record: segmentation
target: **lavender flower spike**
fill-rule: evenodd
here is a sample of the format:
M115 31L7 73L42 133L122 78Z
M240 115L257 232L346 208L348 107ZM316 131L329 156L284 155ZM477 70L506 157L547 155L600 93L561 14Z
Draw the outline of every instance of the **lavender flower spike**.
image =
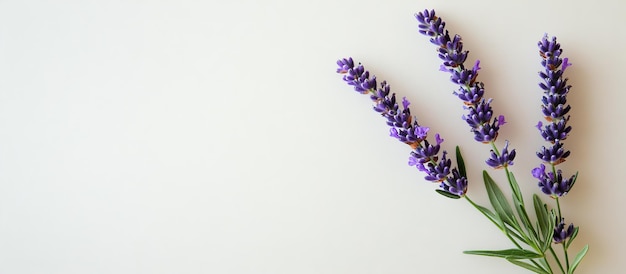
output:
M576 176L575 175L568 178L563 178L561 169L556 172L546 172L546 166L542 164L540 166L532 170L533 177L539 180L538 185L544 194L551 196L552 198L556 198L561 197L565 195L570 191L574 184L576 180Z
M553 239L556 244L563 243L564 243L564 241L572 236L575 230L575 229L574 225L570 223L569 226L565 227L565 223L563 218L561 218L561 220L556 222L557 224L554 229Z
M374 103L374 110L386 118L386 122L390 129L391 136L408 145L414 150L409 158L409 165L418 167L417 169L426 173L425 179L434 182L440 182L440 188L444 191L458 197L464 196L467 190L467 179L461 176L458 170L451 165L451 160L446 157L447 152L445 150L440 160L439 156L440 146L443 141L439 134L435 134L435 145L427 141L429 128L419 125L416 118L411 114L409 106L410 102L404 97L399 105L394 93L390 93L390 86L384 81L378 84L375 77L371 75L359 62L356 66L352 58L345 58L337 61L337 73L344 74L343 79L358 92L364 94L370 94L370 98Z
M480 61L476 60L471 68L466 68L465 63L469 52L463 49L463 43L460 35L454 35L452 38L449 33L445 28L445 22L440 18L436 16L434 10L426 10L419 12L415 16L419 23L418 27L420 33L430 37L430 42L438 47L438 56L443 62L439 70L450 73L450 80L460 87L452 93L462 100L469 114L461 116L470 127L476 141L487 144L494 144L498 136L499 129L505 122L502 115L494 115L491 105L492 99L483 97L485 92L483 83L477 80L479 69L480 71ZM495 158L515 157L514 149L511 154L503 155L494 155L486 161L490 166L497 167L505 167L512 164L512 160L496 160ZM567 110L556 110L554 112L566 112Z
M456 169L452 169L452 176L449 176L446 180L441 183L440 188L447 192L460 196L464 196L467 190L468 182L466 178L460 175L459 171Z
M487 164L492 167L497 169L509 166L509 165L513 165L513 161L516 155L516 153L514 149L513 150L509 152L508 149L509 142L507 140L504 147L502 151L499 155L494 152L494 150L491 150L491 154L490 158L486 161Z
M563 73L567 67L572 65L567 58L561 58L563 50L555 37L549 38L546 33L538 43L539 53L542 59L541 64L544 69L538 73L541 80L539 86L543 91L542 103L541 107L545 120L549 123L544 124L540 121L537 126L543 139L552 145L548 147L542 146L536 155L545 163L550 165L553 171L546 173L544 164L534 169L532 173L535 178L539 179L539 185L544 193L555 198L563 196L570 191L575 182L576 176L573 176L569 179L563 179L562 171L555 168L555 166L565 161L570 154L564 147L563 141L567 138L572 128L567 124L570 118L568 114L571 108L567 101L567 96L572 86L567 84L568 79L563 77Z

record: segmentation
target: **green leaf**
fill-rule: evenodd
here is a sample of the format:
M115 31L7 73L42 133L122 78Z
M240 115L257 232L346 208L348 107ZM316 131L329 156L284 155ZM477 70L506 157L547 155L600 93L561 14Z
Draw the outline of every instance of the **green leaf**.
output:
M521 202L515 199L513 203L522 223L528 231L533 231L534 233L534 228L526 212L525 207Z
M543 242L538 240L537 233L534 228L530 220L523 204L515 198L514 194L514 205L520 219L526 231L530 241L529 245L533 246L534 248L538 249L543 246ZM544 252L543 248L541 251Z
M537 218L538 224L538 228L542 236L544 245L541 250L547 249L552 240L552 236L554 232L554 216L547 211L547 206L540 198L536 193L533 197L534 207Z
M457 199L461 198L460 196L456 195L440 189L436 189L435 191L440 194L448 198Z
M524 204L524 203L521 191L513 173L512 172L508 172L508 174L509 178L513 193L513 199L519 201L523 206Z
M542 269L546 269L550 271L547 272L552 272L551 268L547 260L537 260L540 265L541 265Z
M512 236L521 241L529 245L532 245L532 243L524 233L523 235L523 232L518 231L518 228L513 228L509 225L507 223L506 228L506 232L505 230L506 235L508 235Z
M549 223L549 229L545 232L547 232L545 236L545 245L546 245L543 249L544 251L548 249L552 243L553 239L554 231L554 229L556 225L556 212L553 208L550 212Z
M488 171L483 171L483 177L485 185L488 195L490 201L496 212L502 220L506 223L515 227L518 227L518 225L511 208L507 200L502 192L498 186L493 180L487 172Z
M462 156L460 150L459 146L456 146L456 157L457 165L459 172L462 177L467 178L465 164Z
M520 249L507 249L505 250L476 250L464 251L465 255L466 254L497 257L509 259L529 259L540 258L544 256L528 250Z
M575 270L578 266L586 254L588 250L588 245L586 245L576 256L568 272L568 274L573 274Z
M579 227L575 227L573 232L569 239L568 240L565 244L565 248L568 248L573 241L576 237L577 236L579 231Z
M510 262L516 265L520 266L536 273L545 274L549 274L549 272L548 272L543 269L528 263L524 262L514 259L506 259Z
M504 223L500 220L498 216L493 213L493 212L486 208L476 204L474 204L475 208L478 210L497 226L502 230L504 229Z

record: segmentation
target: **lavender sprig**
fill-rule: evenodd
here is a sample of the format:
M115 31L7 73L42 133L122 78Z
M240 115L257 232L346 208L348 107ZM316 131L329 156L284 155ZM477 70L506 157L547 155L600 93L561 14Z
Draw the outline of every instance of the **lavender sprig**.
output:
M539 122L537 126L543 139L552 145L540 148L536 155L544 162L532 172L543 192L555 198L558 211L551 209L535 194L532 199L537 222L531 221L518 184L513 174L508 168L513 165L516 154L514 149L509 150L509 141L505 140L504 146L500 152L495 144L500 129L506 122L503 115L495 115L491 105L493 99L484 97L485 91L484 84L477 80L480 68L480 61L476 61L471 68L466 68L465 63L468 57L468 51L463 49L463 42L460 35L451 36L445 28L445 22L432 11L425 10L414 15L419 22L419 32L429 37L431 43L437 46L437 53L442 62L440 70L450 74L450 80L459 87L452 93L462 101L467 112L462 118L470 127L476 141L491 145L490 157L484 162L494 169L504 169L513 195L513 207L487 171L483 171L483 178L492 209L474 203L466 194L468 182L464 162L457 147L457 167L453 167L446 151L440 153L443 140L439 134L435 134L434 142L428 139L429 127L421 127L410 111L407 98L398 101L386 81L378 84L375 77L350 58L337 60L338 73L344 74L343 79L359 93L368 94L374 103L373 109L384 117L390 129L390 135L413 148L408 159L410 165L425 173L425 179L440 184L437 192L451 198L464 198L503 232L517 248L504 250L471 250L463 253L505 258L512 263L537 273L553 273L552 266L557 264L562 273L572 274L589 249L587 245L576 256L571 266L567 250L578 233L578 228L571 224L567 225L561 215L559 198L570 191L577 177L563 177L563 172L555 168L571 154L562 144L572 129L568 124L571 107L567 103L566 97L570 88L562 72L571 65L567 58L561 59L561 49L555 38L548 40L547 35L539 43L544 70L539 74L543 81L539 85L544 91L542 102L542 111L548 123ZM554 243L562 245L565 256L557 256L553 248ZM565 258L565 268L559 259Z
M553 198L561 197L567 194L572 188L576 180L576 174L568 178L563 178L561 170L556 168L557 165L565 161L571 152L564 148L563 142L568 136L571 130L571 126L567 125L570 118L569 112L571 107L567 102L567 98L571 85L567 84L568 79L563 77L564 70L571 65L568 58L561 58L562 50L555 37L549 38L547 34L538 42L539 52L542 59L541 64L544 70L539 72L539 76L542 80L538 85L544 92L541 109L545 119L548 123L544 125L540 120L537 126L543 139L552 145L548 147L544 146L537 152L537 156L545 163L532 170L533 176L539 180L538 184L542 191ZM551 172L545 172L545 164L550 166Z
M577 177L563 178L561 170L556 170L555 166L564 161L571 153L563 148L562 142L572 129L567 124L571 107L566 103L566 96L570 87L562 76L564 70L571 65L566 58L560 59L561 49L554 37L551 42L545 37L539 44L541 54L544 59L542 63L546 70L539 75L545 80L539 85L544 91L542 111L549 124L545 126L540 122L537 126L540 130L543 138L553 145L549 148L543 147L536 155L551 167L553 171L546 171L543 164L531 173L539 180L539 184L543 192L556 198L560 223L550 220L546 205L535 194L534 203L536 212L543 221L536 229L527 221L527 214L524 210L524 200L516 180L508 168L512 164L516 154L514 149L509 152L509 142L505 141L504 147L500 153L495 145L500 127L505 123L504 115L495 116L491 106L492 98L484 99L484 84L477 79L481 61L476 61L471 69L466 68L465 63L469 52L463 49L463 43L460 35L451 36L445 28L445 22L435 14L434 10L425 10L415 15L420 33L430 37L430 42L438 47L438 56L443 62L440 67L441 71L450 73L450 80L460 87L453 94L463 101L468 113L462 117L470 127L476 141L489 144L493 147L486 164L496 169L504 168L513 194L514 204L525 229L530 234L525 234L509 206L486 171L483 173L487 190L490 195L490 200L498 216L506 225L495 223L519 249L524 250L517 240L531 246L543 256L526 258L532 264L520 263L516 264L539 273L553 273L544 254L548 248L564 274L565 270L549 243L553 235L556 243L564 242L566 237L572 237L564 246L567 273L573 272L575 265L570 269L567 248L577 233L571 233L571 229L564 230L558 198L569 192ZM495 252L470 251L465 253L493 256ZM489 218L489 214L469 200L475 207ZM579 254L581 259L586 252L587 246ZM543 263L536 262L534 258L541 258ZM541 234L542 240L536 237ZM513 230L506 229L509 225Z
M449 33L445 28L445 23L441 18L437 17L434 10L425 10L422 12L418 12L415 16L419 23L418 27L420 33L430 37L430 42L438 47L438 56L443 62L440 68L441 71L449 72L451 81L459 86L458 90L452 93L462 100L469 113L462 117L470 127L476 141L491 145L496 156L486 160L487 164L493 167L503 167L494 163L492 159L502 157L495 146L495 144L500 127L505 123L504 115L494 116L491 105L492 99L484 99L484 83L477 81L478 72L480 69L480 60L476 61L471 69L466 69L464 64L468 56L468 51L463 49L463 44L461 36L457 34L452 39ZM508 165L512 165L515 154L514 148L506 157L509 158ZM508 148L508 140L506 144L505 150Z
M370 76L369 72L359 62L356 66L352 58L344 58L337 61L338 66L337 73L344 74L343 79L358 92L362 94L370 94L370 98L374 103L373 109L385 117L390 128L390 136L408 145L413 149L409 158L409 165L416 166L418 170L426 173L425 179L432 182L439 183L439 188L455 197L463 197L467 190L467 180L457 169L452 167L451 160L447 158L447 151L443 151L441 158L439 156L440 147L443 140L439 134L435 134L435 143L430 143L427 139L429 128L419 125L416 118L411 113L409 107L410 103L406 98L402 98L401 108L397 101L395 93L390 93L390 86L384 81L378 85L375 76Z
M543 139L552 145L548 147L542 146L536 155L544 162L540 166L532 170L533 176L539 180L538 184L543 193L553 198L556 202L558 210L556 219L560 220L554 230L554 243L562 244L567 270L573 272L568 259L568 246L576 236L579 228L572 223L566 228L562 214L559 199L569 193L576 182L577 174L573 175L568 178L562 175L562 170L555 167L564 162L571 152L564 148L563 140L566 140L572 128L567 124L570 118L569 112L572 108L567 102L567 96L572 86L567 83L568 79L563 77L564 71L570 66L569 59L561 57L563 51L555 36L550 38L546 33L538 43L539 53L542 59L541 63L543 70L539 72L540 81L539 86L543 91L542 104L541 108L545 119L548 123L544 125L540 120L537 126ZM550 171L546 171L546 165L550 166ZM584 256L587 246L581 252Z

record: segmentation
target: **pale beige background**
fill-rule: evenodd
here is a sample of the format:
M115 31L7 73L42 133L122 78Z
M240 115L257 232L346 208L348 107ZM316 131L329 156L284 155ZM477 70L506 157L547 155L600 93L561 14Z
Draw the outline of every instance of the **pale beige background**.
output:
M464 201L451 201L438 195L407 162L408 148L389 138L385 123L370 108L370 102L347 87L335 73L335 60L349 55L364 63L381 79L387 79L395 92L410 99L421 123L442 134L447 149L462 145L470 168L470 194L477 202L487 202L479 175L489 148L474 142L463 121L460 101L450 94L454 88L440 68L434 47L418 33L414 12L433 7L448 23L449 31L462 34L471 60L481 59L481 76L497 113L506 115L509 122L502 130L500 142L507 138L519 152L514 169L527 196L539 191L528 171L538 163L534 153L542 143L534 126L540 117L536 71L540 69L536 43L545 32L558 36L573 66L566 71L573 87L570 97L573 132L566 144L573 154L563 168L581 173L574 191L563 200L564 213L582 229L575 250L589 242L591 248L578 273L622 273L626 266L623 254L624 211L624 84L626 4L619 1L501 1L497 0L413 1L233 1L0 1L0 273L527 273L498 259L462 255L464 249L510 248L506 239Z

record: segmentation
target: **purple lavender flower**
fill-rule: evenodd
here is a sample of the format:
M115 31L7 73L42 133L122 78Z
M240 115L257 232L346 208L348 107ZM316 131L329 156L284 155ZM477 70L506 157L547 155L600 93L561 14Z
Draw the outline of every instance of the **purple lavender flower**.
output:
M467 189L468 182L466 178L460 175L459 171L455 167L452 171L452 176L449 176L446 180L441 182L440 187L444 190L455 195L462 196L466 193Z
M569 63L569 58L565 58L563 59L562 68L563 73L566 69L568 67L572 65L573 64Z
M418 169L423 171L427 173L425 177L426 180L434 182L441 182L447 179L448 175L450 174L451 168L451 160L446 157L447 153L448 152L444 151L441 161L436 162L430 161L425 164L418 164Z
M557 165L565 161L568 156L570 155L570 151L566 151L563 147L563 144L558 141L556 141L551 147L547 148L543 146L540 151L536 153L539 158L543 160L543 161L552 165Z
M548 38L547 33L538 44L542 59L541 63L544 70L538 73L542 81L539 85L544 92L542 100L542 110L548 121L566 119L565 115L568 113L571 108L567 103L566 98L571 86L567 84L567 78L563 78L563 71L570 66L569 60L565 57L565 63L561 58L562 50L556 40L556 37Z
M566 228L565 223L563 218L561 218L561 220L557 222L557 224L554 229L553 239L556 244L563 243L564 243L564 241L572 236L575 230L575 226L571 223Z
M553 120L557 121L562 119L566 119L565 116L570 110L571 106L567 104L566 100L566 96L551 92L547 92L542 98L543 105L542 106L542 111L547 121L553 121Z
M411 164L410 165L422 164L433 161L436 162L438 161L438 154L440 149L440 145L443 140L436 138L438 142L434 145L430 144L426 139L423 145L416 148L411 153L409 161ZM439 137L438 133L435 137Z
M447 36L441 42L446 41L445 47L441 46L439 49L439 55L440 59L444 60L443 65L454 68L459 66L463 64L467 58L468 54L468 51L463 51L463 43L460 35L455 35L451 41Z
M556 173L552 172L546 172L546 166L542 164L540 166L532 170L533 177L539 180L538 185L544 194L551 196L552 198L556 198L561 197L565 195L570 191L574 184L577 176L572 176L569 178L563 178L561 170L557 170Z
M416 19L420 22L419 27L419 32L423 34L428 36L435 37L445 32L445 23L441 19L436 16L434 10L429 11L425 10L415 15ZM436 45L440 45L442 43L436 43Z
M536 125L543 139L552 145L548 147L542 146L537 153L538 158L552 167L552 172L545 172L545 167L543 164L532 171L533 175L539 180L539 185L544 193L554 198L562 196L569 192L574 184L576 176L573 176L569 179L563 179L562 171L555 168L555 166L565 161L571 152L564 148L563 141L566 140L572 128L567 124L570 118L568 114L572 107L567 102L567 96L571 87L567 82L568 79L563 77L564 70L571 65L568 58L561 58L563 50L555 37L549 38L546 33L538 43L540 55L542 58L541 64L544 69L538 73L542 81L538 84L544 93L541 108L545 119L548 123L544 125L541 121Z
M556 142L565 140L571 130L571 126L567 125L568 118L557 121L553 123L550 123L542 127L544 125L539 121L538 128L544 140L554 144Z
M431 37L430 42L438 46L439 57L443 60L446 67L455 67L462 66L467 57L468 51L463 51L463 45L461 37L459 35L455 35L453 39L450 39L448 32L445 28L445 22L436 16L434 10L429 11L427 9L414 15L420 24L418 25L420 33Z
M460 87L458 92L453 92L453 94L463 101L466 106L469 106L476 105L480 102L483 97L484 93L484 85L481 83L477 83L477 84L470 87L471 88L465 89L464 87Z
M375 104L373 108L376 112L386 114L389 110L397 108L396 100L395 98L395 94L389 97L390 90L390 86L384 81L380 84L380 88L379 88L372 92L370 98Z
M481 125L476 128L472 129L472 130L474 134L474 139L479 142L485 143L486 144L492 142L494 142L498 135L499 126L497 126L497 121L495 121L491 124L485 124Z
M414 150L409 158L409 165L414 166L426 173L425 179L434 182L441 182L440 187L445 191L458 196L463 196L467 188L467 179L461 176L457 170L451 167L451 160L446 157L447 152L443 150L443 156L439 159L440 146L443 141L439 134L435 134L435 145L431 144L427 139L429 128L419 125L416 118L410 112L410 102L404 97L399 105L394 93L390 93L390 87L385 80L378 85L375 76L370 76L370 73L359 63L356 67L352 58L345 58L337 61L338 68L337 73L344 74L343 79L358 92L365 94L370 94L370 98L374 103L373 109L387 119L386 123L390 128L390 135L402 142L411 146Z
M541 180L542 179L544 178L545 174L545 165L542 164L538 167L533 169L531 172L533 176L534 177Z
M345 74L346 73L355 66L352 58L347 58L349 59L344 58L337 61L338 68L337 69L337 73Z
M418 26L420 33L430 37L430 41L438 47L438 56L443 62L440 70L451 73L450 80L459 86L458 90L452 93L462 100L468 111L468 115L463 115L462 118L470 127L476 141L484 143L494 143L498 136L498 132L501 126L505 123L502 115L495 117L491 106L492 99L487 99L483 98L485 92L483 83L477 80L478 72L480 69L480 60L476 61L471 69L466 69L464 63L467 59L468 55L468 51L463 49L463 43L460 35L455 35L451 38L450 34L445 28L445 22L440 18L435 15L435 10L426 10L419 12L415 16L419 23ZM554 112L565 112L568 110L555 110Z
M474 137L475 140L483 143L489 143L495 141L498 135L498 131L501 125L505 124L504 117L501 115L496 118L493 118L493 112L491 106L491 99L486 100L484 99L477 104L469 107L469 112L467 116L463 115L462 117L470 127L475 136Z
M345 58L337 61L339 67L337 70L338 73L345 74L343 78L348 84L354 87L355 91L365 94L375 89L377 85L375 76L370 78L369 72L365 70L361 64L355 67L352 58Z
M499 155L494 152L494 150L491 150L491 154L490 158L486 161L487 164L492 167L497 169L513 165L513 161L516 155L515 149L510 152L508 151L508 147L509 143L507 140L503 149Z
M468 115L463 115L462 117L470 127L474 130L482 125L490 123L494 114L490 105L492 100L491 99L487 100L482 99L481 102L473 107L469 107L469 111Z

